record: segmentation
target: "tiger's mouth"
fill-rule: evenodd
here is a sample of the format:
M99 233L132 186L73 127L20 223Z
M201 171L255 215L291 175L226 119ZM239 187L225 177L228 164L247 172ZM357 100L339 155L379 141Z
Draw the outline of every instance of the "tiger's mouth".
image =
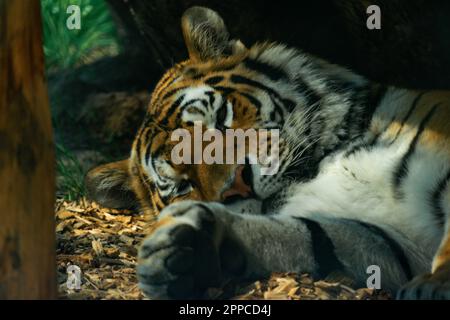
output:
M259 200L259 198L256 194L254 190L253 181L253 172L251 167L249 163L238 166L235 171L234 176L231 181L222 193L221 196L222 203L227 204L236 203L234 202L250 199L254 199Z
M253 208L255 203L259 203L257 211L258 214L266 214L272 211L283 202L284 196L279 190L274 190L266 195L258 193L255 189L259 189L254 185L258 182L253 173L252 167L249 163L242 165L236 169L233 181L228 183L228 188L223 194L228 195L222 198L221 202L226 205L238 206L252 203ZM237 181L238 186L235 185Z

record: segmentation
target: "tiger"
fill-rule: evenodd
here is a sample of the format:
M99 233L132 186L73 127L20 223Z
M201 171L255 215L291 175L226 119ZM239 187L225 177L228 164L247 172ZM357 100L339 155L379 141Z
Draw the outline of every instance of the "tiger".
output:
M346 279L358 287L367 287L368 267L378 266L381 276L381 288L391 292L399 299L450 299L450 234L449 230L450 192L450 93L445 91L425 91L399 88L374 82L345 68L284 44L269 42L257 43L248 48L239 40L231 38L223 20L217 12L203 7L190 7L181 17L182 32L189 58L168 70L153 90L147 111L127 159L98 166L87 173L85 181L89 197L104 206L115 208L139 208L145 213L156 215L156 222L140 246L136 271L140 287L146 296L155 299L206 298L209 287L221 287L225 283L264 278L274 272L310 273L315 279ZM191 133L195 122L205 129L279 129L279 171L270 175L261 175L261 163L173 163L171 151L176 143L171 138L173 131L182 128Z

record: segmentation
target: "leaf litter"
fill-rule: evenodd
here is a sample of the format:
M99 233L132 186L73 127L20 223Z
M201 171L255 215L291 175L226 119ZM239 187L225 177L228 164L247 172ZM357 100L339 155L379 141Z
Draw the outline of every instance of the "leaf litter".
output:
M92 300L103 299L107 300L126 299L147 299L139 289L135 269L137 261L136 257L139 245L151 228L155 218L136 212L103 208L97 204L83 199L76 201L57 200L55 213L56 225L56 246L59 293L60 299ZM220 288L210 288L207 292L207 298L227 298L243 300L258 300L262 299L271 300L378 300L391 299L391 295L386 291L364 288L355 289L341 282L323 281L316 281L308 274L280 273L273 273L269 278L250 283L231 284ZM80 289L68 289L67 282L67 269L69 265L76 265L82 270Z

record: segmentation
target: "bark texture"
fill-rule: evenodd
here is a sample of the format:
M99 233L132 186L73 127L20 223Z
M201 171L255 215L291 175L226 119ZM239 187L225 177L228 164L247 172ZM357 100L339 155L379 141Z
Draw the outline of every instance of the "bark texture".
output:
M0 0L0 299L50 299L56 297L56 292L54 206L54 154L50 114L44 72L44 64L42 47L40 5L38 0Z

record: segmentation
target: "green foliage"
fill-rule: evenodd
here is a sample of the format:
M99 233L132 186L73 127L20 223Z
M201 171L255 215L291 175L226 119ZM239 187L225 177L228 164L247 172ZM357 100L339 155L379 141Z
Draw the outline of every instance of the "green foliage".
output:
M57 197L72 201L76 200L84 196L85 194L84 178L85 172L77 159L73 155L71 152L61 145L56 144L56 151L57 183Z
M46 65L47 72L62 71L86 64L105 56L109 56L117 54L119 50L118 37L116 29L108 8L104 0L41 0L41 7ZM59 198L63 198L70 201L76 200L85 195L84 177L85 173L83 167L71 151L64 146L56 143L57 196ZM79 5L81 13L81 30L68 30L66 23L71 14L66 12L69 5ZM56 130L63 130L57 126L62 122L69 121L68 113L63 113L64 119L53 110L53 123ZM64 95L64 92L58 92L58 95Z
M69 68L84 64L92 61L102 56L116 54L119 50L116 30L107 6L103 0L41 0L44 40L44 49L47 70L51 71ZM66 25L67 18L71 15L66 12L69 5L79 5L81 13L81 30L69 30Z

